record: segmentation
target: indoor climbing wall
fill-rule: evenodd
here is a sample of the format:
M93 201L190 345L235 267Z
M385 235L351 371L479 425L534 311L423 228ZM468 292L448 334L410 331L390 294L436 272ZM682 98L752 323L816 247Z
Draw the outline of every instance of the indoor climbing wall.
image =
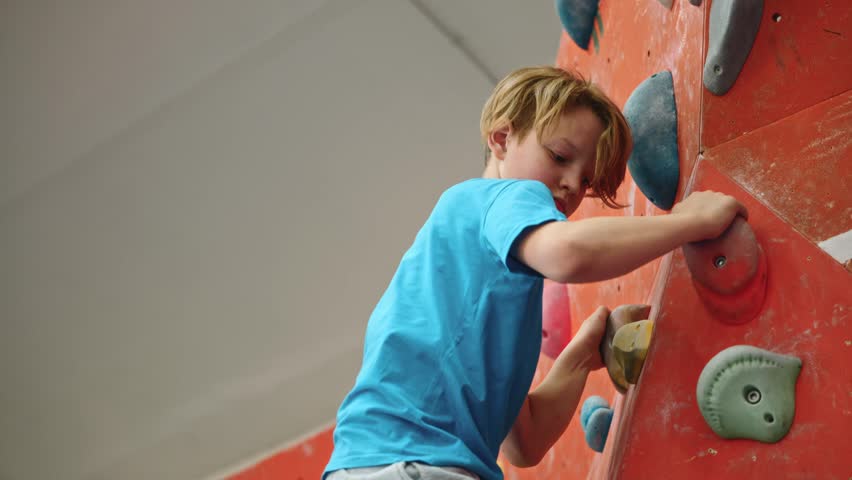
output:
M852 377L847 366L852 355L852 266L852 54L852 3L835 1L755 0L641 0L634 2L560 0L556 2L565 29L556 64L579 71L602 87L624 109L637 140L628 180L617 198L629 208L614 212L588 200L573 217L664 214L672 191L678 201L691 191L712 189L733 195L748 207L750 216L716 241L687 247L613 281L567 287L572 332L599 305L652 304L653 335L640 377L623 396L614 389L605 369L592 374L584 393L585 407L538 467L520 470L500 461L508 479L572 478L850 478L852 465L847 439L852 427ZM539 383L553 362L543 354L535 381ZM607 436L600 438L601 422L611 418ZM545 318L553 330L559 321Z

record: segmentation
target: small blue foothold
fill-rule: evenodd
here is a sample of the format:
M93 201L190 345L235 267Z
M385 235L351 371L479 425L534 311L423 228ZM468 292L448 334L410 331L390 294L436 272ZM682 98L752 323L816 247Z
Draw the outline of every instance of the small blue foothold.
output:
M671 209L675 200L680 176L677 137L677 112L675 102L672 76L669 71L662 71L643 81L632 93L625 104L624 115L631 129L635 146L628 161L628 168L636 184L646 197L659 208L666 210Z
M599 396L590 396L585 400L581 409L581 414L580 418L582 427L585 431L589 418L595 410L603 408L609 408L608 402L603 398Z
M593 411L588 420L585 431L585 438L587 443L591 449L597 452L602 452L606 443L607 438L613 415L613 410L608 408L600 408Z
M594 22L598 9L599 0L556 0L556 9L564 29L572 40L582 49L587 49L591 37L594 30Z

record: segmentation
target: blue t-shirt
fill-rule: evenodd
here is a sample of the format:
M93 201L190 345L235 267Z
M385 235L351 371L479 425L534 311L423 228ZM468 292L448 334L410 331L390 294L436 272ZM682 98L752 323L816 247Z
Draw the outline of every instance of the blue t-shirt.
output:
M335 448L325 471L392 464L401 461L417 461L433 465L462 467L486 479L503 478L496 461L500 445L513 425L528 392L538 360L541 341L542 276L515 258L513 249L527 229L552 221L566 220L556 208L550 190L541 182L526 180L473 179L454 186L444 192L410 249L406 252L388 288L374 310L367 327L362 368L351 391L340 406L334 437Z

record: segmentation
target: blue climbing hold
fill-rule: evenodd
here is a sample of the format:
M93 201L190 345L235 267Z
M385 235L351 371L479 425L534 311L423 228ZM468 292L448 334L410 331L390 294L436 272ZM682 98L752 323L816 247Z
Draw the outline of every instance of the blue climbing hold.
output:
M606 400L599 396L590 396L585 400L581 409L581 425L585 433L585 438L588 445L596 452L602 452L607 438L613 415L613 411Z
M624 115L630 126L634 141L634 147L628 162L628 168L636 184L646 197L656 206L665 210L671 209L676 197L680 174L677 140L677 112L675 103L672 76L669 71L662 71L643 81L632 93L625 104Z
M613 410L609 408L600 408L593 411L588 419L585 431L585 438L587 443L591 449L597 452L602 452L606 443L613 415Z
M594 30L594 22L598 9L599 0L556 0L556 9L564 29L572 40L582 49L587 49L591 37Z
M580 419L582 428L585 430L590 416L595 410L603 408L609 408L608 402L603 398L599 396L589 396L584 402L581 409L581 415Z

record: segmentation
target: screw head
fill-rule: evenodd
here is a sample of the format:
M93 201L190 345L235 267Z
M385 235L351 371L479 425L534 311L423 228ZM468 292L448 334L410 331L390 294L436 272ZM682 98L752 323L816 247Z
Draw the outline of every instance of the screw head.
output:
M745 392L745 397L746 401L750 404L757 404L761 399L761 394L759 390L753 387L752 387Z

